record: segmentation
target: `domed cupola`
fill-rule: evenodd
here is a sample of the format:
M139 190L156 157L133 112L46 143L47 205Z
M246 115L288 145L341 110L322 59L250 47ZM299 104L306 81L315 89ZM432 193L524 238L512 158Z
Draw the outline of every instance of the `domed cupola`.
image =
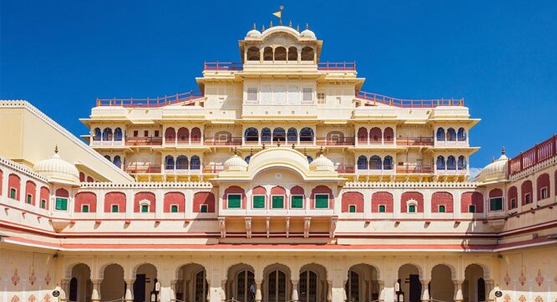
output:
M329 159L322 154L321 155L311 162L309 166L309 170L312 171L334 171L334 163Z
M314 32L310 30L309 31L309 26L310 25L306 24L306 29L300 33L300 37L304 39L316 39L316 36Z
M245 160L240 157L236 154L233 155L233 156L224 162L224 171L243 171L243 172L247 171L248 165Z
M262 37L262 33L256 29L256 25L254 23L254 28L247 33L246 38L247 39L260 39Z
M52 158L43 160L35 164L33 168L35 172L39 173L47 178L49 182L54 183L75 186L80 186L79 173L76 167L72 164L64 160L59 156L58 151L58 147L55 148L55 153Z
M488 183L502 181L507 179L508 165L509 158L505 154L505 148L503 147L501 152L501 156L496 160L494 160L483 169L481 171L475 178L476 181L484 183Z

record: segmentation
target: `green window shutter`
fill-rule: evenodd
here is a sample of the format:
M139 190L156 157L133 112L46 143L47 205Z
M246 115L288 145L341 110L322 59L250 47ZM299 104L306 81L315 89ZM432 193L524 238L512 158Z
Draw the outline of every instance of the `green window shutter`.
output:
M304 197L302 196L292 196L291 199L291 208L297 209L302 208L303 208L303 203Z
M82 209L83 214L84 213L88 213L89 211L89 206L88 205L84 205Z
M502 198L493 198L491 199L490 200L490 210L493 211L497 211L502 210L502 206L503 200Z
M228 206L227 208L233 209L237 209L241 208L241 201L242 195L240 194L229 194L228 197Z
M171 213L177 213L178 211L178 206L174 205L172 205L171 208Z
M200 210L201 213L207 213L208 211L208 206L206 205L201 205Z
M439 212L441 213L445 213L445 206L441 205L440 207L439 205Z
M30 204L32 203L32 196L33 195L29 194L27 196L27 203Z
M67 210L67 204L68 200L65 198L56 198L56 202L55 209L58 210Z
M409 207L409 211L407 212L411 213L415 213L416 211L416 206L414 205L410 205Z
M351 213L355 213L356 211L356 206L354 205L350 205L349 208L349 212Z
M475 206L473 205L469 205L468 211L470 212L468 213L474 213L475 211Z
M42 199L41 202L41 208L45 209L46 207L46 200Z
M12 188L10 190L10 198L12 199L16 199L16 189Z
M265 196L259 195L255 196L253 196L253 208L256 209L265 208Z
M379 212L381 213L385 213L386 211L386 207L384 205L380 205L379 208Z
M118 205L112 205L111 212L115 213L119 212Z
M149 210L149 206L147 205L142 205L141 208L141 212L143 213L147 213Z
M329 208L329 199L328 195L322 194L316 194L315 197L315 208Z
M272 208L276 208L281 209L279 208L284 208L284 197L282 196L273 196L272 199Z

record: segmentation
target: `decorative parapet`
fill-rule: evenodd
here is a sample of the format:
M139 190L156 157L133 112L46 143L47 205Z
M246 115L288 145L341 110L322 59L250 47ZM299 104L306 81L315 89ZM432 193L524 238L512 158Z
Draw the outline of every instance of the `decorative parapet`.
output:
M133 189L137 188L146 189L189 189L193 188L198 189L210 189L214 186L209 182L148 182L126 183L93 182L95 183L82 183L81 189Z
M344 188L346 189L363 188L376 189L382 188L399 189L422 189L435 188L458 189L476 189L479 184L475 182L454 182L450 183L440 182L346 182Z
M0 165L2 165L10 168L27 175L28 176L41 180L45 182L48 182L47 178L33 171L33 170L13 161L3 157L0 157Z
M511 175L508 179L512 182L528 176L535 173L536 172L547 168L553 166L557 165L557 157L553 157L546 160L536 164L521 171Z

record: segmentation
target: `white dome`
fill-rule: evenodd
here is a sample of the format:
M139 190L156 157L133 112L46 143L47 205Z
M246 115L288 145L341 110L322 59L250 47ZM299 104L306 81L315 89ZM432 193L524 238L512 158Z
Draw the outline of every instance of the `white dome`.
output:
M310 171L334 171L334 163L329 159L322 154L321 155L310 163L309 167Z
M235 155L224 162L224 170L227 171L247 171L248 165L243 159L236 154Z
M307 29L303 31L302 31L300 35L301 38L314 39L316 39L316 36L314 32L308 29Z
M504 153L504 148L501 155L497 160L496 160L489 164L477 175L475 180L486 183L487 182L494 182L508 179L507 178L508 164L509 159Z
M261 32L255 29L250 30L247 34L246 37L247 38L261 38L262 35Z
M46 177L49 182L69 185L73 185L78 186L80 183L79 176L79 172L76 167L72 164L68 162L61 159L57 152L56 152L52 158L40 161L33 166L34 171Z

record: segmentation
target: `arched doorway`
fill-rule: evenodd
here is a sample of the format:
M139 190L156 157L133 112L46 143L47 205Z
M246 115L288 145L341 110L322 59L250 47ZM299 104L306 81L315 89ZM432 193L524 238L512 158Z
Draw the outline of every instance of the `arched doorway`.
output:
M124 270L120 265L116 264L109 264L103 271L103 276L100 288L101 293L100 294L102 301L108 301L122 299L124 298L125 289L126 285L124 279Z
M226 297L229 299L234 299L243 302L253 302L255 299L255 294L256 288L254 274L254 270L251 266L244 264L236 264L230 268L228 272L227 291Z
M299 282L299 289L298 293L300 302L322 302L326 301L328 292L327 293L328 288L326 276L326 271L324 267L320 265L316 264L309 264L302 267L300 271Z
M282 302L289 301L291 296L291 292L292 286L290 280L290 270L286 266L279 264L275 264L269 266L264 269L264 278L262 286L263 288L263 300L266 302Z
M345 286L346 297L348 302L355 302L374 301L379 299L379 287L377 270L373 266L366 264L359 264L351 267L348 272L347 280Z
M158 299L160 288L157 287L157 270L155 266L149 263L145 263L136 268L135 275L135 281L133 285L133 292L134 302L140 302L157 301Z
M419 268L412 264L405 264L399 268L398 275L397 285L395 289L396 291L396 301L401 302L421 302L421 296L422 286L420 278L420 273Z
M196 264L189 264L181 267L178 272L178 280L176 284L176 299L183 301L203 302L207 301L208 291L208 285L206 271L202 265Z
M486 301L486 294L484 269L480 265L476 264L472 264L467 266L465 270L465 279L462 287L464 300L471 302L479 302Z
M454 300L455 287L452 278L452 271L450 267L444 264L440 264L433 267L431 275L432 276L430 284L429 283L430 289L429 293L431 299L439 300L447 302L453 302Z
M85 264L81 263L76 265L72 268L70 284L69 292L67 295L70 301L89 301L91 297L93 287L92 283L90 279L91 271L89 267Z

